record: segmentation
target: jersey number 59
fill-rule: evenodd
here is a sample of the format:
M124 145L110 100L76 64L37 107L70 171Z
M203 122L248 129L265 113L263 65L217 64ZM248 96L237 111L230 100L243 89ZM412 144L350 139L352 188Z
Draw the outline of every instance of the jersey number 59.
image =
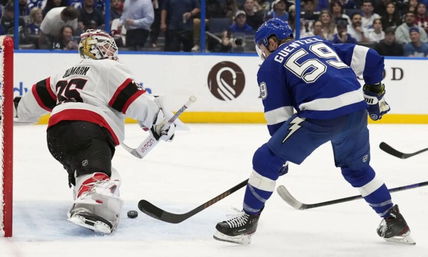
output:
M316 81L320 76L326 72L327 68L327 64L338 69L349 67L341 61L336 52L324 43L317 43L310 46L308 50L320 58L312 58L302 62L298 60L302 58L309 53L304 49L301 49L297 51L288 58L284 65L284 67L288 69L298 77L308 83L312 83ZM318 59L326 59L325 63Z

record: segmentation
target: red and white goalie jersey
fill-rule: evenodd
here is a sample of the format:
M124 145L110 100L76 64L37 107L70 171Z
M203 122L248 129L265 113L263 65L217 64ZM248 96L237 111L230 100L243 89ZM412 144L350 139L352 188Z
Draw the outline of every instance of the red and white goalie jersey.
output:
M33 85L31 91L24 96L19 103L17 111L18 121L35 121L43 114L51 112L48 127L52 126L64 120L76 120L92 122L106 128L110 133L116 145L124 140L124 124L123 119L127 116L140 121L146 128L151 128L159 109L152 96L148 95L144 89L138 87L131 77L130 72L125 66L117 61L106 59L101 60L83 59L79 64L75 65L56 75L45 79Z

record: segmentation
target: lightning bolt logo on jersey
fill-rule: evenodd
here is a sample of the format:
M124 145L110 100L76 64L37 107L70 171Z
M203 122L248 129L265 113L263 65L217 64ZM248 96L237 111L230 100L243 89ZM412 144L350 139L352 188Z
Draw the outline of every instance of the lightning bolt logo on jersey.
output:
M299 125L306 119L303 119L299 117L295 117L290 123L291 125L288 130L288 133L287 133L285 138L282 141L282 143L286 143L284 142L302 126Z

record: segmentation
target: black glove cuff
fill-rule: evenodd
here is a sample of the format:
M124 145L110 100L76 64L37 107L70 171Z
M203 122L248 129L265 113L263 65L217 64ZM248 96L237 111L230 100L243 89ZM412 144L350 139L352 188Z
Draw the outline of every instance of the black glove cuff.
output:
M385 93L385 85L383 83L379 82L380 83L372 84L365 84L363 87L363 91L366 92L370 92L379 95L381 95Z

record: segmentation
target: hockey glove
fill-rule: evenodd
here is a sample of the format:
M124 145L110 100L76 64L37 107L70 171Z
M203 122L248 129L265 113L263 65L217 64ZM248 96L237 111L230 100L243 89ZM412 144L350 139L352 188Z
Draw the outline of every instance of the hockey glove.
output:
M390 111L390 107L384 98L385 92L385 85L381 83L371 85L365 84L363 87L364 96L365 100L368 105L368 109L369 115L371 119L376 121L381 119L383 115Z
M153 125L150 129L152 133L156 140L170 141L173 139L176 125L173 123L168 123L168 120L172 117L168 117L168 115L165 115L163 108L161 108L158 113Z

